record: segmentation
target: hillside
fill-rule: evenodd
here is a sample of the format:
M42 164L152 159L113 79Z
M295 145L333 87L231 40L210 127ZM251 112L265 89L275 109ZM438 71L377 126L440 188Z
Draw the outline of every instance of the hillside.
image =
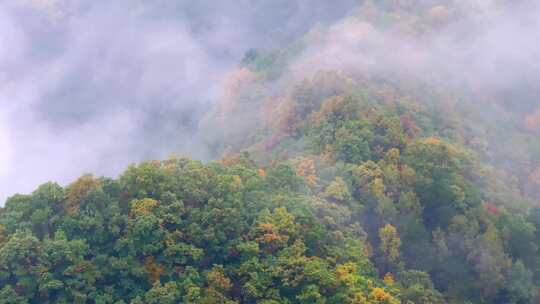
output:
M491 63L477 51L491 44L484 31L515 26L504 17L510 4L502 0L500 6L467 5L459 1L367 1L339 23L318 26L285 47L248 49L238 67L226 77L223 96L204 113L194 132L214 160L202 161L181 157L147 161L132 165L116 178L84 175L65 187L51 181L38 187L33 193L12 195L0 210L0 303L326 303L421 304L454 303L537 303L540 280L540 108L532 81L536 69L508 70L502 78L493 77ZM500 55L496 64L518 60ZM527 10L525 1L515 10Z
M389 103L372 95L365 85L349 85L359 91L326 96L317 82L328 77L342 84L348 82L335 73L323 73L296 88L294 105L285 101L273 107L282 113L254 135L244 153L229 152L218 162L202 163L185 159L147 162L131 167L117 179L84 176L65 188L53 183L44 184L30 195L17 195L10 198L0 213L2 232L0 253L2 301L6 303L86 302L105 303L261 303L460 303L532 303L537 273L540 209L532 209L528 199L498 178L493 168L481 162L478 154L454 141L444 139L435 128L436 123L398 103Z

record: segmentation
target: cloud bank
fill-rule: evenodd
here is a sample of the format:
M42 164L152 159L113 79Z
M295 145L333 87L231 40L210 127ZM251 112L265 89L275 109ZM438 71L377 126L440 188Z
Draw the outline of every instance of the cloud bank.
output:
M42 182L53 180L65 184L85 172L113 176L124 170L127 164L149 158L164 158L171 154L187 154L200 160L210 157L205 146L194 136L199 119L213 102L221 97L223 77L237 65L246 50L252 47L274 47L290 42L318 22L329 22L343 16L358 1L346 1L334 7L322 1L281 1L263 2L239 1L234 6L228 1L145 1L9 0L0 4L0 201L17 192L29 192Z

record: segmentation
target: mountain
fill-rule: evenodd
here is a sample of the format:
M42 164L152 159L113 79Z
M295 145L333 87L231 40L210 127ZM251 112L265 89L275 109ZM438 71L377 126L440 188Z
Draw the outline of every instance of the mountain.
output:
M41 185L32 194L11 196L0 211L0 303L417 303L536 303L540 272L540 174L539 107L534 80L539 71L524 60L539 48L528 44L527 37L535 28L534 2L390 1L367 1L337 23L317 26L286 46L248 49L237 68L226 76L223 97L204 113L197 113L197 126L192 130L214 160L205 162L177 157L133 164L117 178L83 176L65 187L52 182ZM524 49L507 51L510 34ZM503 64L506 73L493 74Z

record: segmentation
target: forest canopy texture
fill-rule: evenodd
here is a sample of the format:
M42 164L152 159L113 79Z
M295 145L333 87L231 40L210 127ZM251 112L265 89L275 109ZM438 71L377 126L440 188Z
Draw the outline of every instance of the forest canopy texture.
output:
M409 66L408 70L393 70L392 61L385 68L373 68L366 59L389 60L393 54L379 52L380 37L407 37L431 48L433 36L463 23L471 25L480 18L453 1L369 1L339 25L317 27L284 48L249 49L225 83L225 95L204 114L196 130L214 157L210 162L175 156L165 160L151 160L132 165L116 178L85 175L65 186L52 182L42 184L33 193L12 195L0 210L0 303L224 303L413 304L474 303L537 304L540 279L540 104L524 95L493 89L489 84L473 82L465 86L454 70L442 70L433 60L415 58L433 67ZM306 72L321 53L329 57L336 48L324 49L337 37L365 43L354 47L349 64L330 58L323 67ZM528 84L516 85L515 89L528 92Z

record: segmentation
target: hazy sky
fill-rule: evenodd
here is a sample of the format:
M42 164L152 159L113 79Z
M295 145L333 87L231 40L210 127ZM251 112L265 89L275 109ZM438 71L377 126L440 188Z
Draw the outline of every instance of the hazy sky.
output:
M540 92L540 6L535 0L447 0L454 2L452 9L446 10L438 4L441 0L422 0L425 4L420 16L423 21L434 22L422 36L407 29L415 23L392 27L382 27L372 23L373 7L360 0L271 0L206 1L140 0L5 0L0 3L0 202L13 193L33 191L40 183L52 180L65 184L84 173L113 176L124 170L129 163L151 158L163 158L175 153L202 159L211 157L203 143L195 136L200 118L222 96L224 78L235 68L249 48L277 48L286 46L315 27L305 48L292 63L281 82L293 83L322 69L334 69L372 74L409 76L468 86L473 90L499 93L527 113L540 105L537 97Z
M163 158L175 152L202 159L208 158L205 147L192 137L200 115L221 95L223 77L238 64L246 50L253 47L279 47L299 37L318 22L329 23L346 15L359 1L343 0L336 4L321 0L233 1L187 1L31 0L9 0L0 2L0 202L13 193L33 191L40 183L51 180L65 184L85 172L108 175L114 175L122 171L129 163L149 158Z

